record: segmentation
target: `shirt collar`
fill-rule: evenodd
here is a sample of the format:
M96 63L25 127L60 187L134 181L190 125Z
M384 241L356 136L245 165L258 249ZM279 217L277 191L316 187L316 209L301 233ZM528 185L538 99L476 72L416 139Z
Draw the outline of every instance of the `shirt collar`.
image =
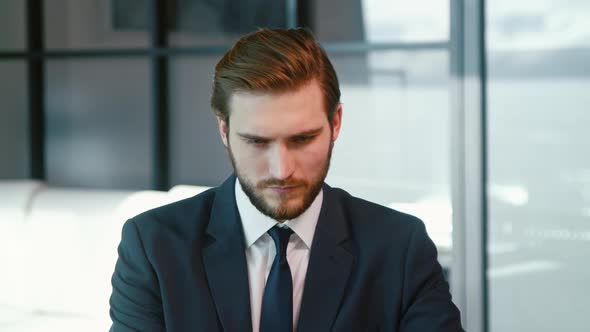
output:
M272 227L279 223L279 222L261 213L250 201L236 178L235 185L235 191L236 203L241 219L245 237L246 248L248 248L253 244ZM304 243L310 250L323 200L323 191L321 190L308 209L295 219L287 220L283 224L289 227Z

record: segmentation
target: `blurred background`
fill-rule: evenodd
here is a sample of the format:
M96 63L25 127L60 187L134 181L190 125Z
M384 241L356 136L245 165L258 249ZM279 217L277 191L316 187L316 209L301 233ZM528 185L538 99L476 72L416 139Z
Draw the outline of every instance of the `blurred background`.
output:
M468 332L587 331L589 323L590 185L590 2L586 0L316 0L0 0L0 331L106 331L110 325L108 300L111 290L110 281L123 222L139 212L190 196L219 183L232 173L208 103L215 63L239 36L262 27L310 27L326 49L339 75L344 109L342 133L335 147L327 182L366 199L420 216L435 243Z

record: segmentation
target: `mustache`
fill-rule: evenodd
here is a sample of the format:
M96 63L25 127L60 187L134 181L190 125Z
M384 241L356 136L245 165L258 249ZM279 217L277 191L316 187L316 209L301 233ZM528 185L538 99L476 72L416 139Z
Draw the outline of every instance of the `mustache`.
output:
M256 186L261 189L263 188L270 187L290 187L303 186L307 183L305 181L297 180L298 179L287 180L271 179L267 179L269 180L264 180L259 182Z

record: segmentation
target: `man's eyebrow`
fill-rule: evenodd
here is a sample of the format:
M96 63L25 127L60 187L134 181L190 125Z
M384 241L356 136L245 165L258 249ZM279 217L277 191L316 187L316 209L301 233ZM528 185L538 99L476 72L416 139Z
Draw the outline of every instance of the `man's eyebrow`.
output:
M297 133L298 134L292 135L292 137L303 136L312 136L321 132L323 128L321 127L319 128L312 129Z
M270 140L269 138L261 136L251 134L241 133L237 133L237 135L241 137L246 139L261 140Z
M319 128L318 128L307 130L291 135L291 137L308 136L312 136L317 134L321 132L323 128L321 127ZM271 138L266 137L258 135L245 133L237 133L238 136L246 139L261 140L271 140Z

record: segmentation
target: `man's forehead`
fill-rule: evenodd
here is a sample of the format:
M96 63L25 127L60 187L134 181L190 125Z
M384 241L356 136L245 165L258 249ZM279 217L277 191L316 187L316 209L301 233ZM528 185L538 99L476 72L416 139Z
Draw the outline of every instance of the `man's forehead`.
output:
M247 91L239 91L235 92L230 96L228 104L231 118L234 115L240 115L244 116L256 112L264 113L272 111L275 113L285 109L293 113L308 113L308 115L317 111L324 112L323 96L319 85L314 80L302 86L291 90L275 92Z
M277 137L297 135L299 133L325 127L328 123L322 100L322 96L318 86L310 86L303 89L280 94L250 93L238 93L233 96L230 102L230 122L234 132L269 137Z
M273 91L240 90L236 91L231 94L229 98L229 102L230 106L241 106L235 102L242 102L245 100L255 101L258 102L266 100L267 101L275 100L295 95L302 92L309 92L315 89L317 84L306 83L306 84L289 89L284 89ZM317 87L319 90L319 85Z
M230 109L235 111L235 108L239 108L244 102L253 101L258 101L258 102L278 96L282 93L278 92L252 91L236 91L230 95L229 100Z

